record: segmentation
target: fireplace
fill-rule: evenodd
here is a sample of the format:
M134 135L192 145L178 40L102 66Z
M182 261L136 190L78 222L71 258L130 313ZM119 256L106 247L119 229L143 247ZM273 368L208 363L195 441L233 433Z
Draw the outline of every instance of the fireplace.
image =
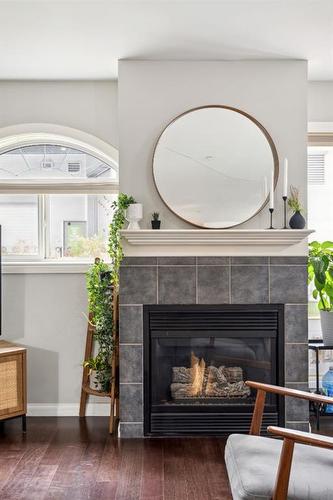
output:
M232 432L248 433L254 405L255 394L246 386L245 381L252 380L281 385L284 385L284 306L272 304L241 305L145 305L143 309L144 331L144 435L217 435ZM271 394L267 399L264 413L263 426L284 424L284 414L283 401Z
M212 337L206 329L212 325L205 321L191 329L180 327L177 316L178 327L168 324L166 329L161 320L170 317L171 312L192 311L229 311L233 313L241 311L235 318L245 317L246 312L253 311L254 325L251 330L248 319L237 325L238 333L234 338L235 326L213 330L217 337L218 331L227 338L243 340L239 335L245 334L247 338L258 338L258 334L273 334L271 378L266 378L295 389L308 390L308 321L307 256L205 256L202 251L200 256L140 256L126 257L122 262L120 273L120 433L122 437L129 438L165 434L165 429L156 430L158 421L163 428L171 417L181 425L192 413L200 413L200 418L225 428L230 424L231 405L207 404L201 403L180 405L152 404L150 388L151 376L150 353L152 348L151 335L166 332L180 336L185 332ZM285 413L281 405L271 408L267 407L266 423L270 421L269 416L274 416L274 422L283 417L287 428L307 431L309 427L309 408L306 402L295 405L291 397L285 400ZM195 357L205 362L205 366L227 366L226 361L221 362L208 358L207 353L194 349L194 340L186 348L184 358L169 364L168 377L172 376L172 367L190 368L192 350ZM232 431L239 429L241 424L248 427L253 405L249 404L247 409L243 399L235 401ZM256 376L248 373L248 367L243 367L233 360L229 367L241 367L244 379ZM155 318L157 313L161 313L160 325L156 325ZM298 235L297 231L284 231L283 234ZM269 324L262 324L262 317L269 318ZM204 423L202 433L206 432L208 425ZM248 250L248 246L242 246L243 254ZM171 378L165 390L170 390ZM153 421L155 428L153 433L150 425ZM217 409L221 409L217 418ZM162 231L151 231L155 234ZM266 231L270 234L276 231Z

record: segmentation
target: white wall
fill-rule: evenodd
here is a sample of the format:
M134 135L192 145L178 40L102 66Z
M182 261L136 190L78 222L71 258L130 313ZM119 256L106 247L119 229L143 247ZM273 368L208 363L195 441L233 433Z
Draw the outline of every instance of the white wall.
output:
M308 122L333 122L333 81L313 81L309 82L308 91Z
M143 227L149 227L151 211L160 211L163 227L188 227L186 223L177 218L161 201L153 184L152 171L152 156L154 145L163 128L176 116L191 108L209 104L224 104L238 108L252 115L268 130L274 141L281 161L288 156L290 167L290 182L300 188L303 203L306 207L306 141L307 119L307 65L305 61L253 61L239 62L141 61L121 60L119 64L119 130L120 152L120 190L131 194L144 204L144 218ZM267 209L247 223L243 227L267 227L268 219ZM279 206L276 216L276 225L281 224L281 179L277 191Z
M48 123L72 127L94 135L118 148L117 82L113 81L0 81L0 127L25 123Z
M3 330L4 338L19 342L28 347L28 403L73 403L78 402L80 381L82 374L81 364L84 351L84 344L86 328L86 321L83 315L87 309L85 278L83 274L13 274L4 276L3 291Z
M83 315L87 310L87 298L84 274L4 274L3 279L3 338L19 342L28 347L28 402L37 406L33 408L34 414L53 414L57 411L64 413L75 413L79 404L82 369L81 365L85 346L86 320ZM20 82L7 81L0 83L0 127L25 123L50 123L75 128L91 134L117 147L118 143L117 106L117 83L112 81L94 82Z

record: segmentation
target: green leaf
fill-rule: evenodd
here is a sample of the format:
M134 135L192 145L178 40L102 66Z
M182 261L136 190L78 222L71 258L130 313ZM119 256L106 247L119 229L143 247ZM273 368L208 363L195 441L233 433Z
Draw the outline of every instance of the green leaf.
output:
M315 286L318 291L322 291L323 290L325 286L325 282L321 282L319 281L315 278L314 282Z
M316 249L320 247L320 243L317 241L312 241L314 242L310 242L309 245L310 248Z
M319 293L317 289L315 289L314 291L313 289L312 295L315 300L317 300L319 295Z
M333 268L331 267L330 267L327 272L328 277L333 280Z
M324 291L331 300L333 299L333 284L327 283L326 282L324 289Z
M322 243L321 246L322 249L333 249L333 242L331 241L326 241Z
M326 280L326 271L329 265L329 260L328 262L327 256L323 255L320 257L314 257L311 262L314 270L315 275L315 279L319 282L323 284Z

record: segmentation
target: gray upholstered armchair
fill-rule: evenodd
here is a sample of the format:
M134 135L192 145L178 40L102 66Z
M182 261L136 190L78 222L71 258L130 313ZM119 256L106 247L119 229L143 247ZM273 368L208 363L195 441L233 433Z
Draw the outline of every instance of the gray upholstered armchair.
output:
M258 391L249 435L232 434L228 438L225 451L225 458L232 494L234 500L333 500L333 438L277 427L268 427L268 432L275 436L284 439L280 440L260 436L266 393L270 392L275 394L309 400L318 403L333 404L333 398L291 389L248 381L246 385Z

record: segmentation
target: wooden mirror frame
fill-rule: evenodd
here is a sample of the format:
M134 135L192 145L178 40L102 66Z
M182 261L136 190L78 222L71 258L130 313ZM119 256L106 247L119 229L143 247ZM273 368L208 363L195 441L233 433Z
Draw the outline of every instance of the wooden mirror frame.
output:
M252 116L244 111L237 108L225 105L213 104L209 105L205 105L189 109L174 118L163 128L156 141L153 149L152 160L152 176L155 187L162 201L167 208L180 219L196 227L208 230L227 229L238 226L250 220L260 213L269 201L269 194L263 203L254 214L238 224L222 228L209 228L200 225L181 216L172 209L166 202L162 196L157 184L154 172L154 163L157 146L164 132L176 121L186 115L195 111L212 108L216 108L225 109L239 113L250 120L258 127L265 137L268 142L272 152L274 167L274 191L277 185L279 174L279 161L276 147L272 138L265 127L257 120Z

